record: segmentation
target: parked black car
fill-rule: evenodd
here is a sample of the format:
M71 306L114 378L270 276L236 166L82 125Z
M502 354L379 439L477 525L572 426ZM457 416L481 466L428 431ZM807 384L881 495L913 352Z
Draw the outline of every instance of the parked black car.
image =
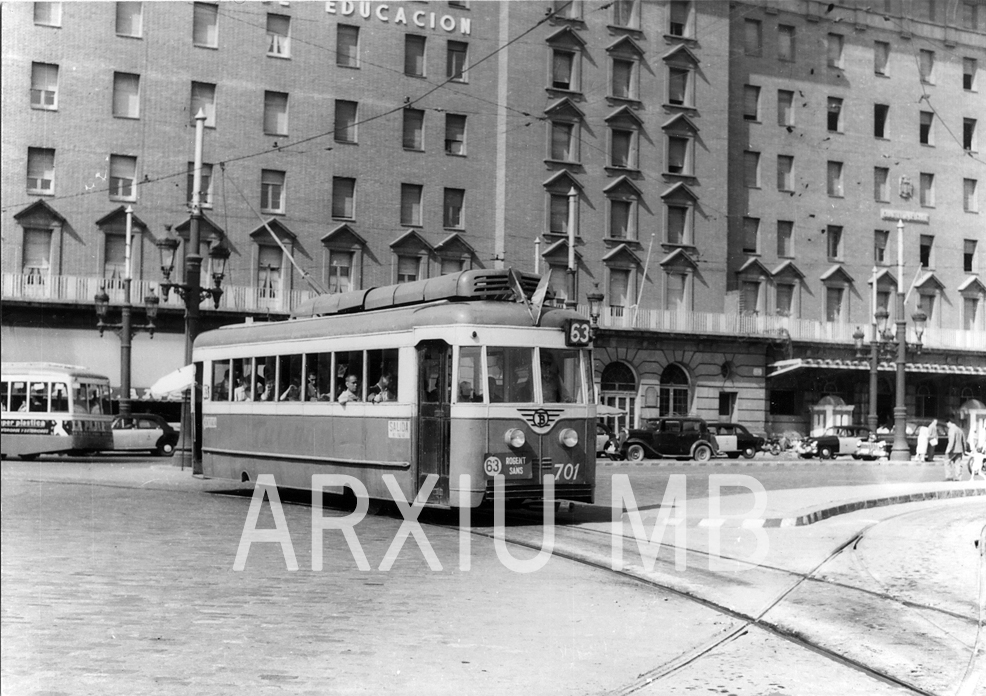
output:
M871 432L867 426L857 425L837 425L828 427L822 435L814 437L808 437L801 441L797 450L800 457L805 458L811 458L817 455L820 459L829 459L841 455L851 455L855 457L860 442L868 440Z
M134 414L130 416L119 416L112 422L113 442L113 451L144 450L160 456L169 456L173 454L179 438L179 432L160 416L153 414Z
M751 459L764 448L766 441L764 437L751 434L747 428L741 424L728 422L709 422L708 427L715 436L718 447L718 453L734 459L741 455L746 458Z
M716 440L704 419L689 417L667 417L645 421L647 427L629 430L622 442L620 451L622 456L631 461L639 461L645 458L688 458L703 462L709 461L717 450Z

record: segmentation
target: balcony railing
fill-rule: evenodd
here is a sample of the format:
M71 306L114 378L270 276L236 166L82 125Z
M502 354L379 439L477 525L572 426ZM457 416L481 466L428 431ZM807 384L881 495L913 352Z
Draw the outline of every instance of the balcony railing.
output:
M651 331L719 336L761 337L795 341L853 345L857 323L840 323L755 314L686 312L653 309L636 312L622 307L604 307L599 324L606 329ZM124 302L122 283L97 277L21 275L4 273L2 295L3 300L44 301L93 305L96 293L105 285L112 305ZM219 310L249 314L287 314L301 303L315 296L310 290L299 290L271 295L271 291L250 287L224 285ZM986 332L928 327L922 339L924 347L935 348L986 351ZM130 301L135 306L142 306L144 296L152 289L160 296L158 282L133 280ZM167 302L160 303L162 308L183 309L184 303L172 292ZM908 323L908 341L916 341L912 326ZM579 306L577 310L588 317L588 306ZM201 305L211 310L211 300Z

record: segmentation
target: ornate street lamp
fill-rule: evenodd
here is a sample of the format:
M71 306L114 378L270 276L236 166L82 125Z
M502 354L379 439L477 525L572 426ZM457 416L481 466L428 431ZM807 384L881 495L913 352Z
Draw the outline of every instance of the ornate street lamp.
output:
M589 312L591 332L594 337L598 329L598 322L601 312L602 303L604 299L604 295L598 291L587 294L587 299L589 303Z

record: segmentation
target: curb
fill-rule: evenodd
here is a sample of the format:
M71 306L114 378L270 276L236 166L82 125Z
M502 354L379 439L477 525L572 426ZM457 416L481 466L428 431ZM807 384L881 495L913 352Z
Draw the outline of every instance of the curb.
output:
M881 460L831 459L827 460L809 459L737 459L714 459L707 462L698 462L691 460L659 459L646 460L638 462L630 462L625 460L617 461L606 458L596 458L597 467L669 467L686 465L694 467L742 467L761 466L772 467L817 465L830 466L906 466L929 467L943 466L945 460L924 462L911 460L901 461Z

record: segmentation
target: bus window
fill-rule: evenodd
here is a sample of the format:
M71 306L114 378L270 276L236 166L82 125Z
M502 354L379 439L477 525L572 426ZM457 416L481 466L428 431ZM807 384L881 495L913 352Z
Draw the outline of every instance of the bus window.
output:
M336 353L336 388L337 390L336 399L341 396L343 391L347 389L346 384L346 380L349 375L355 376L357 380L357 388L356 393L359 398L354 400L365 400L365 387L363 371L363 351L350 351Z
M233 401L245 401L253 399L254 389L252 362L252 358L238 358L233 360Z
M228 401L230 398L230 368L229 361L212 362L212 401Z
M306 378L304 398L307 401L333 401L333 394L331 365L332 353L313 353L305 355L306 371Z
M254 399L261 401L275 401L276 373L276 358L272 356L267 357L256 358L256 377L254 381Z
M458 375L457 402L461 403L476 402L483 402L486 390L482 376L482 348L478 346L464 346L459 348Z
M27 382L13 382L11 386L10 411L27 411Z
M30 385L30 401L29 411L34 412L48 412L49 408L49 393L48 395L49 385L47 382L32 382Z
M367 350L367 378L370 385L368 399L375 402L396 400L398 367L398 349L383 349L385 350Z
M487 347L488 367L491 376L490 393L490 401L494 403L514 403L529 402L533 400L533 348L511 347Z
M9 411L9 383L5 380L0 383L0 399L0 410L5 411Z
M68 413L69 407L68 390L66 384L57 382L51 384L51 412Z
M586 403L583 393L580 365L580 351L572 349L556 349L540 348L540 357L541 381L542 389L542 399L544 403Z
M302 363L302 355L279 356L278 388L279 401L298 401L301 397Z
M73 383L72 387L73 401L73 412L79 414L87 414L89 411L87 396L87 386L79 383Z

